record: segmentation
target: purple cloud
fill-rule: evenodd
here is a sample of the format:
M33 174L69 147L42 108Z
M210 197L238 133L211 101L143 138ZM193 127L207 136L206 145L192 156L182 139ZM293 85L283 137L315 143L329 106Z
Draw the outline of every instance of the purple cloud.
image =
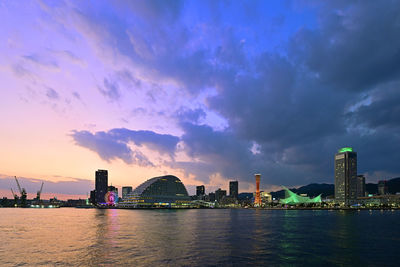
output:
M98 86L98 90L101 91L99 92L109 99L115 101L119 100L120 96L119 86L117 82L113 82L109 80L106 78L104 78L103 82L103 86Z
M150 131L135 131L123 128L119 128L117 129L113 129L107 132L100 132L92 133L88 131L73 131L71 135L77 145L87 148L95 152L104 160L108 161L119 158L128 164L134 164L142 166L153 166L149 159L142 153L138 150L132 150L129 146L130 141L137 146L145 146L148 148L161 154L166 154L173 157L175 152L177 143L179 142L179 138L175 136L164 134L160 134Z
M140 146L144 145L153 150L158 152L162 154L167 154L173 156L176 150L176 146L179 141L179 137L174 136L169 134L159 134L152 131L139 130L139 131L130 130L125 128L120 128L116 129L111 129L108 133L110 137L123 142L133 142L135 145Z
M50 100L58 100L59 98L59 94L55 90L51 88L47 88L46 95Z

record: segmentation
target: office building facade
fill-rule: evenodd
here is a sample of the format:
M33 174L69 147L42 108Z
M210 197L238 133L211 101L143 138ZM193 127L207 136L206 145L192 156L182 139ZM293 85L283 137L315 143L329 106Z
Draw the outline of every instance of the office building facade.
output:
M196 186L196 195L197 197L201 197L205 195L205 186L203 185L199 185L201 186Z
M95 174L95 196L96 204L106 203L105 202L105 196L108 191L108 171L106 170L97 170Z
M211 192L212 193L209 193L208 197L205 199L210 202L215 202L216 200L216 194Z
M388 190L387 181L385 180L381 180L379 181L378 182L378 195L386 195Z
M346 147L339 150L335 155L335 202L340 205L351 205L355 203L357 198L357 153L353 151L352 147Z
M221 201L226 195L226 190L223 190L219 188L219 189L215 191L215 198L217 202L221 202Z
M363 175L358 175L357 178L357 197L365 197L366 189L365 180L365 176Z
M126 187L122 187L122 198L124 199L126 198L128 194L132 192L132 186L124 186Z
M238 199L238 181L230 181L229 184L229 193L230 197L235 198L233 199Z

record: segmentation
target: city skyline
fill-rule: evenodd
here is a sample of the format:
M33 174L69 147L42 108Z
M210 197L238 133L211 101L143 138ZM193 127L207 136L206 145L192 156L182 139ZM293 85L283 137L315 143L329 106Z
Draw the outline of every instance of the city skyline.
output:
M334 198L335 200L342 204L345 202L349 205L358 198L367 196L366 193L371 193L366 191L366 184L364 175L357 175L357 154L352 147L345 147L338 150L334 158L335 168L334 172L335 176L333 183L323 183L319 185L327 185L331 184L335 188L333 194L329 196ZM115 191L115 196L118 197L118 192L120 188L122 198L133 190L132 186L118 186L108 185L108 170L98 170L95 172L94 178L95 180L93 184L89 183L88 185L94 187L86 196L82 195L65 194L57 195L53 193L45 193L48 199L53 198L57 198L63 200L71 199L78 196L78 198L91 199L96 203L101 203L108 191ZM205 190L205 185L197 185L193 193L189 191L189 195L202 198L210 194L216 195L220 190L223 194L234 199L238 199L238 194L241 193L247 194L252 193L255 199L255 203L260 201L260 192L268 193L263 189L258 191L261 174L255 174L256 182L256 190L252 192L239 191L239 181L229 181L229 196L226 189L221 191L221 187L216 190ZM385 195L387 192L386 180L379 180L377 184L379 188L378 195ZM23 183L23 190L28 193L28 199L34 195L32 184L28 185L28 191ZM279 185L276 190L281 191L289 190L283 185ZM32 183L34 179L21 178L24 182ZM42 190L44 181L36 180L35 187L39 181L41 185L40 193ZM314 182L310 184L301 186L299 188L316 185ZM12 177L7 177L8 183L10 185ZM13 186L11 186L11 191L13 190ZM144 184L140 183L139 187ZM13 178L17 180L17 176ZM39 194L37 190L35 194ZM400 178L396 177L394 180ZM20 186L17 181L18 187Z
M351 145L358 154L357 174L364 175L367 183L400 176L399 119L400 28L398 22L399 6L390 1L357 3L253 2L221 2L175 1L169 4L163 1L117 2L100 2L93 5L88 2L14 1L0 3L0 14L4 22L0 30L1 45L0 87L0 195L11 197L10 187L16 186L8 180L16 175L30 190L28 197L34 196L44 180L43 198L58 196L69 198L84 197L93 189L94 173L98 168L110 171L108 181L119 187L130 186L134 188L150 177L172 174L180 178L193 196L197 185L204 185L209 193L219 188L229 190L229 181L239 181L241 193L255 191L253 173L262 173L261 190L273 191L283 185L289 188L313 183L334 183L334 155L339 148Z

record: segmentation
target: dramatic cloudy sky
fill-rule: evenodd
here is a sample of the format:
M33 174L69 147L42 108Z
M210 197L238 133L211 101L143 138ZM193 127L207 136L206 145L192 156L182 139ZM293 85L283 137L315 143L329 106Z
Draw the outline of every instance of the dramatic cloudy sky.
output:
M397 1L140 1L0 1L0 194L7 195L10 187L16 188L10 176L19 176L29 192L35 192L40 185L39 180L45 180L45 191L50 194L84 195L92 188L95 169L109 169L109 181L118 186L129 185L136 186L148 178L165 174L174 174L182 179L192 194L195 185L205 184L207 193L219 187L227 189L229 179L239 180L241 191L253 190L254 172L262 173L262 189L271 190L281 185L294 186L317 182L333 183L333 157L338 148L351 145L358 153L358 170L371 182L400 175L400 5Z

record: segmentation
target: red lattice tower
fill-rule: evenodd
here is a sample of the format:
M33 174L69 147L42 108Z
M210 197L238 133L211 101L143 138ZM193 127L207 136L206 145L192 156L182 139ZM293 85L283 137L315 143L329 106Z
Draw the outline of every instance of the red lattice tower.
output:
M256 205L261 206L261 202L260 189L260 182L261 174L255 174L256 184L256 195L254 203Z

